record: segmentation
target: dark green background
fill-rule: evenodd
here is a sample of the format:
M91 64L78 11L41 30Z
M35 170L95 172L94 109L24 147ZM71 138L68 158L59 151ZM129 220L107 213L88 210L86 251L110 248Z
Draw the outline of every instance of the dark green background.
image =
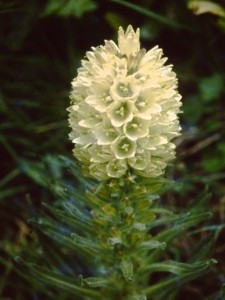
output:
M80 61L91 46L97 46L103 43L105 39L117 40L117 30L119 25L125 27L130 24L135 28L140 26L142 47L149 49L158 44L168 58L168 63L173 64L179 80L179 91L183 97L183 113L180 117L184 135L178 139L177 159L173 168L169 168L167 176L177 181L177 188L163 197L167 205L175 209L185 208L207 187L212 195L207 208L214 213L211 224L218 232L218 237L208 254L219 262L208 275L187 285L180 293L179 299L203 299L220 291L225 279L225 267L224 263L225 239L224 230L219 230L225 219L225 149L224 130L225 112L224 108L225 60L225 18L209 13L196 16L188 7L188 1L176 0L161 1L147 0L125 2L121 1L79 0L52 0L46 1L30 0L18 1L0 1L0 133L1 172L0 181L0 248L1 260L0 299L52 299L43 292L36 292L30 283L19 278L14 268L12 257L25 247L37 242L26 220L30 218L35 208L39 209L41 202L55 201L53 196L46 183L45 178L50 178L56 184L63 175L55 163L59 154L72 158L72 143L68 140L67 109L69 105L70 82L76 75L76 70L80 65ZM179 257L184 258L194 252L196 245L204 238L205 232L197 239L189 235L178 243L176 248L180 250ZM221 6L225 8L225 1L217 1Z

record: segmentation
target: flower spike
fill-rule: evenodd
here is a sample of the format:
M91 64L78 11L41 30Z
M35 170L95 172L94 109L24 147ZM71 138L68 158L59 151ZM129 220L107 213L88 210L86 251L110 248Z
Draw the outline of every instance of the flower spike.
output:
M94 48L86 53L86 59L82 61L82 66L78 71L78 76L72 81L71 104L69 111L69 121L71 129L70 138L75 145L74 154L82 164L85 174L100 180L106 180L112 178L119 178L130 174L153 178L162 175L167 164L175 155L175 146L172 140L181 133L178 119L181 103L181 97L177 90L177 78L170 65L164 65L167 59L162 57L163 51L157 46L146 52L144 49L140 49L140 30L136 29L136 33L130 24L125 31L120 27L118 33L118 46L112 41L105 41L105 45Z

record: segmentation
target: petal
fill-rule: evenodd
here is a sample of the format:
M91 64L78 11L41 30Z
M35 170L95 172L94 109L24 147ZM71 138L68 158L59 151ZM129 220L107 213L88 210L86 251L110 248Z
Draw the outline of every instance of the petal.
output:
M128 161L129 165L133 168L139 170L144 170L149 163L150 161L150 152L148 151L144 151L141 153L136 153L134 157L133 158L129 158Z
M111 160L113 159L111 151L109 147L105 147L105 148L100 145L97 145L95 144L88 148L88 149L90 157L90 161L92 162L99 163L106 163Z
M141 119L137 117L134 117L131 121L125 124L124 128L124 132L125 134L129 139L134 141L140 138L147 136L149 131L148 126L148 121Z
M132 120L133 116L133 106L131 102L127 101L119 101L117 102L112 104L107 112L107 114L113 126L118 127L122 126L123 124Z
M105 93L101 94L103 95L91 95L86 98L85 101L87 103L91 106L95 108L98 112L102 113L106 112L108 108L112 101L112 98L108 95Z
M106 167L106 171L109 176L111 177L118 178L122 176L126 173L127 169L127 165L125 161L123 160L111 160Z
M98 180L107 180L109 177L106 172L106 164L104 163L90 163L89 170L90 174L95 178Z
M99 145L109 145L117 138L119 133L116 129L116 128L112 126L110 122L104 121L93 128L93 135L96 137L98 146Z
M136 144L135 142L128 139L127 137L123 136L118 138L112 143L111 148L111 149L116 157L116 158L121 159L132 157L134 157L136 149Z
M150 89L148 89L140 94L135 102L135 106L138 112L137 115L144 119L149 120L151 120L153 114L158 114L162 111L162 107L157 102L156 104L157 99L157 95L158 96L155 91L153 91Z
M113 99L118 101L129 100L135 101L137 98L139 94L141 86L140 87L140 83L135 77L131 76L126 76L128 77L122 76L117 76L111 88L110 89L110 94Z

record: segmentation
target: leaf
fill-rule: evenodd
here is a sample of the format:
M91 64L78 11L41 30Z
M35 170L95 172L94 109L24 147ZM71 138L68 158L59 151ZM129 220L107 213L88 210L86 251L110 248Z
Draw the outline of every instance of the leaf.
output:
M72 237L74 242L77 246L87 250L89 253L89 250L92 254L93 256L93 252L96 253L96 252L98 253L100 249L100 246L98 244L91 240L87 238L82 237L76 234L77 233L72 233L71 236Z
M52 271L45 269L33 264L28 263L21 259L21 258L17 257L16 260L23 265L36 277L40 280L48 284L50 284L58 287L73 295L77 295L80 297L92 297L97 298L95 297L100 297L99 293L97 291L81 287L75 284L75 280L71 280L71 278L69 277L64 276L57 273L57 274Z
M128 283L132 283L134 279L133 278L133 266L132 262L128 259L123 259L120 265L120 267L122 271L123 275L125 279Z
M151 296L157 294L157 299L166 299L166 294L168 297L168 292L175 289L184 284L184 283L197 278L208 272L212 264L216 264L216 261L212 259L207 261L196 263L196 267L198 263L198 267L193 269L194 270L185 273L181 275L170 278L159 283L148 287L144 291L146 295Z
M101 200L98 196L91 192L92 191L87 190L86 192L86 196L89 204L93 207L103 207L105 206L105 202Z
M179 221L172 226L172 228L167 229L161 232L154 237L157 239L166 242L170 241L181 234L186 230L191 227L196 225L201 222L208 219L212 216L212 214L208 212L203 212L205 213L191 214L186 214L185 218L183 220Z
M95 288L100 287L107 287L108 285L109 284L107 279L106 278L94 277L89 277L83 278L82 274L81 276L80 274L78 278L79 281L81 286L86 286Z
M154 263L147 265L143 266L143 270L147 272L148 272L148 274L155 272L168 272L177 275L182 276L188 274L192 272L194 273L198 271L200 269L205 267L206 263L206 262L199 261L196 263L191 264L178 262L174 261L170 260L172 261L168 261L159 263Z
M13 170L8 174L0 180L0 189L9 182L13 179L18 176L20 172L18 168L17 168Z
M190 1L188 4L188 8L192 10L195 15L198 15L206 13L210 13L218 16L225 17L225 9L221 6L218 4L211 1Z
M199 261L205 259L206 257L210 257L213 253L214 252L216 243L221 232L225 227L225 225L213 225L209 226L205 226L200 228L195 229L197 230L192 231L190 235L205 231L212 231L206 235L206 236L200 243L195 251L194 255L190 258L190 262L195 261Z
M208 186L205 186L204 190L198 194L198 195L194 200L188 207L187 209L189 214L191 214L192 215L197 213L204 212L205 208L212 196L210 192L208 190Z
M55 241L61 244L62 246L67 247L72 250L81 250L85 253L94 257L99 250L99 245L98 245L93 241L90 239L83 237L82 237L75 233L72 233L69 237L68 234L68 230L66 227L64 233L63 226L56 225L52 223L46 222L46 219L43 224L41 224L33 220L30 220L30 223L37 227L40 230Z
M93 228L90 222L90 220L86 215L73 212L72 216L67 214L63 210L52 207L51 206L46 204L47 203L43 203L43 204L53 215L57 217L58 220L63 222L65 224L69 225L71 229L74 228L76 228L84 230L84 232L93 232Z
M175 234L176 236L182 234L184 230L186 230L190 227L194 226L201 222L206 220L212 217L212 214L209 212L202 212L204 213L194 214L186 214L186 219L182 220L179 222L175 223L173 227L168 230L163 231L163 232L156 235L157 239L161 239L164 241L170 240L173 235ZM171 234L171 236L170 237L169 230Z
M169 215L161 216L161 217L149 222L148 227L150 229L154 228L158 226L166 224L177 221L181 221L183 219L184 215L179 214L181 215L173 214L171 212L171 215L167 214ZM154 212L154 209L153 210Z
M5 198L10 197L13 195L23 192L25 192L27 189L27 187L23 186L18 186L16 187L3 190L0 191L0 200L4 200Z
M159 248L163 250L165 249L166 245L166 243L164 242L160 242L157 240L148 240L150 241L145 241L140 244L140 250L144 249L147 250L157 249Z
M171 242L174 239L178 237L184 233L188 228L194 226L203 221L209 219L207 218L211 217L211 213L205 212L204 213L200 213L191 215L190 213L180 215L178 221L173 224L169 227L155 235L154 238L159 241L161 241L167 244ZM162 248L158 248L151 253L148 257L148 263L151 263L157 261L161 255L163 248L161 247ZM163 217L161 221L163 221ZM159 222L162 224L164 223Z
M133 10L138 12L157 21L162 24L167 25L173 28L184 28L190 30L190 28L183 24L178 23L175 21L162 15L156 13L148 9L142 7L133 3L121 0L111 0L111 1L122 5L129 8L133 9Z
M38 161L37 162L33 162L26 160L21 160L21 167L23 172L37 183L45 187L50 187L51 183L49 178L47 178L46 173L43 177L44 171L43 163Z

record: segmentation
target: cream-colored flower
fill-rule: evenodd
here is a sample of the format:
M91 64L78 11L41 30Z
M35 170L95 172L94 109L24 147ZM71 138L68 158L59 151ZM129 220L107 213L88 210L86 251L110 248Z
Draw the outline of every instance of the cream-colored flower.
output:
M71 129L70 138L75 145L74 154L82 164L85 174L100 180L105 180L133 174L153 178L162 174L168 162L175 158L175 146L172 142L173 138L179 135L180 129L177 115L180 111L181 97L177 91L177 79L171 65L164 66L167 59L162 57L162 50L156 46L147 52L141 48L139 39L140 33L139 29L135 32L132 26L128 26L127 30L119 29L118 47L113 41L105 41L105 45L94 48L86 54L86 59L82 61L82 66L78 71L78 76L72 81L71 104L69 111L69 121Z

